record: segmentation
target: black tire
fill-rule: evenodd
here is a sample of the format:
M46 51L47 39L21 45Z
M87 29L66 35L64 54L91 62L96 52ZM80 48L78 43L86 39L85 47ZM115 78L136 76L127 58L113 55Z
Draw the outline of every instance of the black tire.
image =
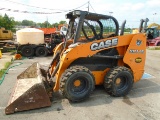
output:
M29 57L33 56L34 54L34 49L30 46L23 46L21 50L22 56Z
M128 93L131 89L133 85L133 75L130 69L129 69L125 67L121 67L117 66L118 67L113 68L106 74L104 82L104 86L106 90L110 95L118 97L127 95Z
M95 87L95 83L94 78L92 74L88 68L81 66L73 66L71 67L65 71L61 78L60 88L64 97L68 99L73 102L78 102L83 100L89 97L89 96L94 89ZM76 82L80 82L77 84L76 86Z
M37 48L35 53L37 57L43 57L47 56L48 52L46 48L44 47L39 47Z

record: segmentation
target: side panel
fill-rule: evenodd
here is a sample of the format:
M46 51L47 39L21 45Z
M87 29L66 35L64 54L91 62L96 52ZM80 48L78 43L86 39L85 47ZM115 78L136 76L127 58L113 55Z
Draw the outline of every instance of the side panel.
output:
M133 37L131 42L123 59L124 63L126 63L129 67L130 65L130 67L133 72L134 78L134 82L136 82L140 80L144 72L144 68L146 56L146 38L145 34L138 34Z
M13 39L13 34L10 30L6 30L1 28L0 31L0 40L4 40Z

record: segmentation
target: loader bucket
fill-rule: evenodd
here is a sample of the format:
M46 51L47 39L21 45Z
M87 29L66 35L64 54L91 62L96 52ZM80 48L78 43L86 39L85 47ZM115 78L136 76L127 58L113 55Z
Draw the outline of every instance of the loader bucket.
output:
M33 64L18 76L17 75L17 80L16 85L8 103L8 105L5 109L5 113L7 114L11 114L18 111L22 111L27 110L44 107L49 106L51 106L51 102L48 94L46 90L46 87L44 83L45 82L45 78L42 75L41 69L38 63L35 63Z

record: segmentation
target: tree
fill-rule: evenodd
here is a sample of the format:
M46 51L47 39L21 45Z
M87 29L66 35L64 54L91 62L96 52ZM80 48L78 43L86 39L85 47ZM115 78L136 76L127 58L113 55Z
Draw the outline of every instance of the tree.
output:
M67 22L62 20L62 21L59 22L59 24L66 24Z
M3 16L1 14L0 17L0 27L2 27Z
M42 28L52 28L54 26L52 25L47 21L43 22L45 23L38 23L38 27L39 26Z
M15 25L19 26L23 24L22 23L21 21L15 21Z
M42 23L36 23L37 27L40 28L42 27Z
M8 16L6 13L3 18L3 16L0 16L0 26L3 27L8 30L13 30L14 26L15 26L15 22L13 17L8 17Z
M57 28L59 24L57 23L53 23L52 26Z
M23 20L22 23L23 26L35 26L36 24L36 23L30 20Z
M131 32L131 28L126 28L125 27L124 32Z

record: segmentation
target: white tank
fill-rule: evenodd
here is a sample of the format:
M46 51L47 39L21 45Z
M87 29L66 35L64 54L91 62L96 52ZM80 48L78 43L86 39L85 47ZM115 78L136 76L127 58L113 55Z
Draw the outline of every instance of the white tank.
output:
M19 30L16 32L17 38L17 42L22 45L25 44L29 44L27 43L31 44L35 44L38 45L39 44L43 44L44 42L44 32L41 30L34 28L26 28Z

